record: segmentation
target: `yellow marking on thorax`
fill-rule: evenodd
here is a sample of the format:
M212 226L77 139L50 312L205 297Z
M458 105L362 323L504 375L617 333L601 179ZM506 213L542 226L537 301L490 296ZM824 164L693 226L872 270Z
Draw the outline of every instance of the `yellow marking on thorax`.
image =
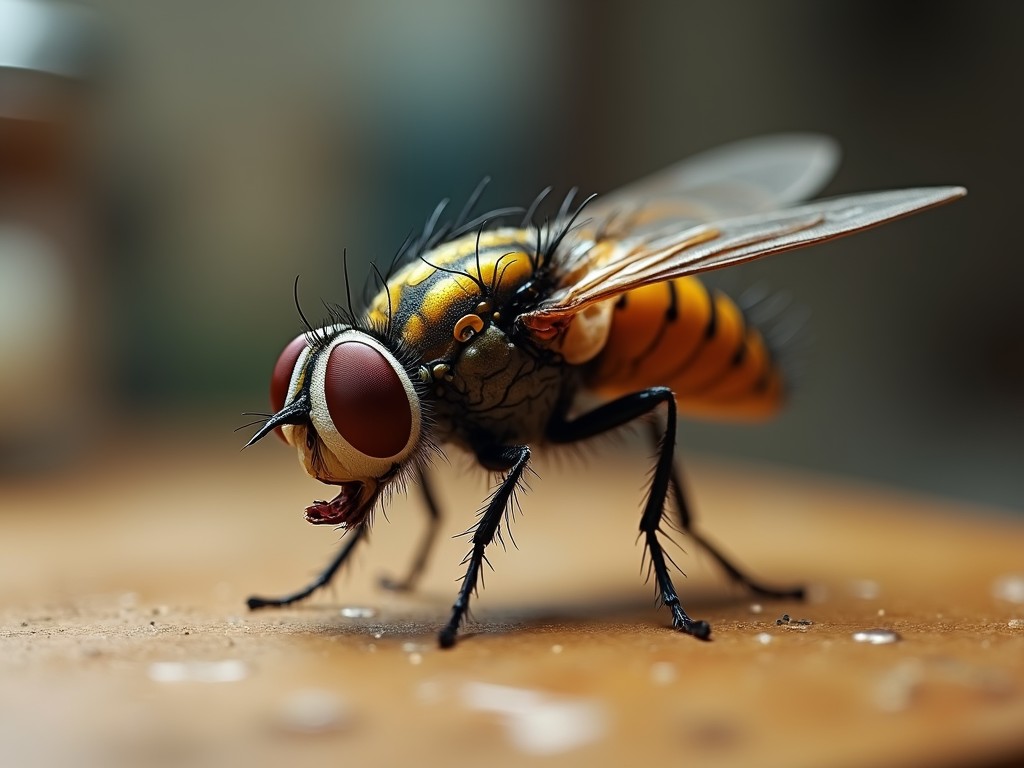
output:
M446 279L439 280L422 298L419 313L429 323L438 323L459 302L470 298L475 301L479 295L479 289L471 279L461 275L446 275Z
M406 323L402 333L403 339L409 343L414 345L420 343L422 340L426 329L422 319L417 315L411 315Z
M475 253L477 249L484 250L505 245L516 248L521 248L524 241L530 241L525 230L506 228L481 233L478 237L475 232L444 244L424 254L422 260L412 263L395 276L403 282L409 282L411 273L421 266L428 266L425 262L442 267L450 268L456 262Z
M497 293L502 293L503 288L507 291L509 287L517 287L532 276L533 268L529 255L521 250L516 250L509 253L489 256L481 260L480 269L484 284L495 287Z
M471 256L460 267L472 277L462 274L450 274L445 276L449 279L439 280L423 297L419 311L428 322L439 322L449 310L467 298L482 298L481 289L475 279L479 279L489 291L493 286L499 295L508 291L510 287L518 286L532 274L532 265L528 254L518 250L507 254L491 253L479 257L479 274L476 259Z
M411 265L406 275L404 270L400 274L402 278L401 284L406 286L415 287L434 274L437 270L434 266L423 261Z
M425 340L429 329L444 321L449 314L454 315L451 322L472 309L464 306L469 299L477 302L493 289L498 303L532 275L533 266L529 254L522 249L530 248L531 234L521 229L504 228L479 234L473 233L433 249L405 266L388 280L387 288L378 292L371 302L367 317L371 323L382 325L387 324L389 305L392 313L397 312L404 293L412 288L419 299L401 332L410 344L419 344ZM477 248L481 251L491 250L477 258ZM507 252L502 252L502 246L507 246ZM483 292L477 280L485 286Z

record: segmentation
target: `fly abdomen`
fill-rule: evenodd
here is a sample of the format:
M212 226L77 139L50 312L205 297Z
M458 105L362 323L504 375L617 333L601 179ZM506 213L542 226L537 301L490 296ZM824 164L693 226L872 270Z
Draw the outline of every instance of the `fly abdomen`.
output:
M588 370L587 386L601 396L612 397L654 386L672 387L681 410L691 415L725 419L754 419L770 416L781 406L784 394L780 372L760 331L747 323L739 306L723 292L709 291L697 277L686 277L625 292L615 306L608 342Z

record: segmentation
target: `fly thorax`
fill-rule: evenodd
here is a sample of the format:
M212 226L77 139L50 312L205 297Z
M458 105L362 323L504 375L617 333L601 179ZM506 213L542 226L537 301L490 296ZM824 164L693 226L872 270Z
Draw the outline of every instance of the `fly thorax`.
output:
M540 357L533 351L518 346L498 327L492 324L482 329L472 340L461 349L452 364L450 378L440 390L439 416L446 416L454 437L472 445L487 442L494 444L506 444L539 440L558 403L566 380L564 365Z
M492 324L478 334L468 346L464 348L457 361L456 374L466 379L487 377L499 371L507 371L509 364L515 353L515 346L504 332ZM505 379L504 374L499 377Z

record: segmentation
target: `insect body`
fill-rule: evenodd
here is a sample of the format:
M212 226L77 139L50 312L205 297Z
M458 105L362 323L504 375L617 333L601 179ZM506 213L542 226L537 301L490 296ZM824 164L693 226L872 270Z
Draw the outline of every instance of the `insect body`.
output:
M793 206L825 184L837 161L833 143L818 136L782 136L744 142L707 153L601 199L573 208L571 193L555 217L538 224L535 215L544 193L527 209L504 209L470 219L482 186L453 222L441 223L442 203L419 236L407 242L365 310L338 309L326 325L308 330L286 347L273 371L271 390L274 411L249 444L278 428L311 476L340 488L336 498L306 507L307 521L346 528L341 550L316 581L294 594L278 598L250 597L250 608L290 604L327 583L366 534L370 514L397 479L411 478L421 486L432 523L407 578L391 586L410 588L424 567L440 514L426 475L430 456L444 444L458 444L503 477L474 526L464 579L439 644L452 646L478 581L480 568L536 446L582 441L651 414L661 415L652 430L658 454L639 526L662 602L671 609L674 628L706 640L710 625L686 615L673 585L659 535L670 496L678 524L711 553L731 577L761 595L800 596L800 589L776 590L754 582L694 529L673 458L678 410L722 417L747 418L771 415L783 401L784 381L763 336L726 295L709 291L694 274L852 233L963 196L962 188L947 187L864 194ZM601 404L579 413L581 393Z

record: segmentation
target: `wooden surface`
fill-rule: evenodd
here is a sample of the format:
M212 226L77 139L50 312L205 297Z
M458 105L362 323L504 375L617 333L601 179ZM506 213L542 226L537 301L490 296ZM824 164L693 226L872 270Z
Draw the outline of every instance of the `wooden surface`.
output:
M813 596L805 604L755 601L728 584L714 564L684 539L673 555L689 576L676 581L690 614L713 622L712 643L673 634L642 581L636 527L647 464L641 452L607 447L590 459L540 460L513 531L518 548L496 549L469 628L453 652L435 648L434 631L447 617L467 542L449 537L469 527L488 481L457 456L441 472L439 489L448 511L443 538L419 594L395 596L375 587L380 574L402 572L424 521L416 499L397 498L338 587L293 610L249 614L242 603L251 592L274 593L298 586L331 555L338 534L303 522L302 507L324 491L304 477L283 445L262 445L240 454L232 437L150 439L145 428L71 476L7 482L0 490L0 764L5 766L212 765L517 765L530 756L547 763L590 765L927 766L1024 764L1024 601L1014 588L1024 592L1024 524L1021 519L847 482L747 466L691 461L690 484L705 530L752 570L779 583L807 582ZM884 646L855 642L853 633L874 628L894 629L903 639ZM783 613L812 624L776 624Z

